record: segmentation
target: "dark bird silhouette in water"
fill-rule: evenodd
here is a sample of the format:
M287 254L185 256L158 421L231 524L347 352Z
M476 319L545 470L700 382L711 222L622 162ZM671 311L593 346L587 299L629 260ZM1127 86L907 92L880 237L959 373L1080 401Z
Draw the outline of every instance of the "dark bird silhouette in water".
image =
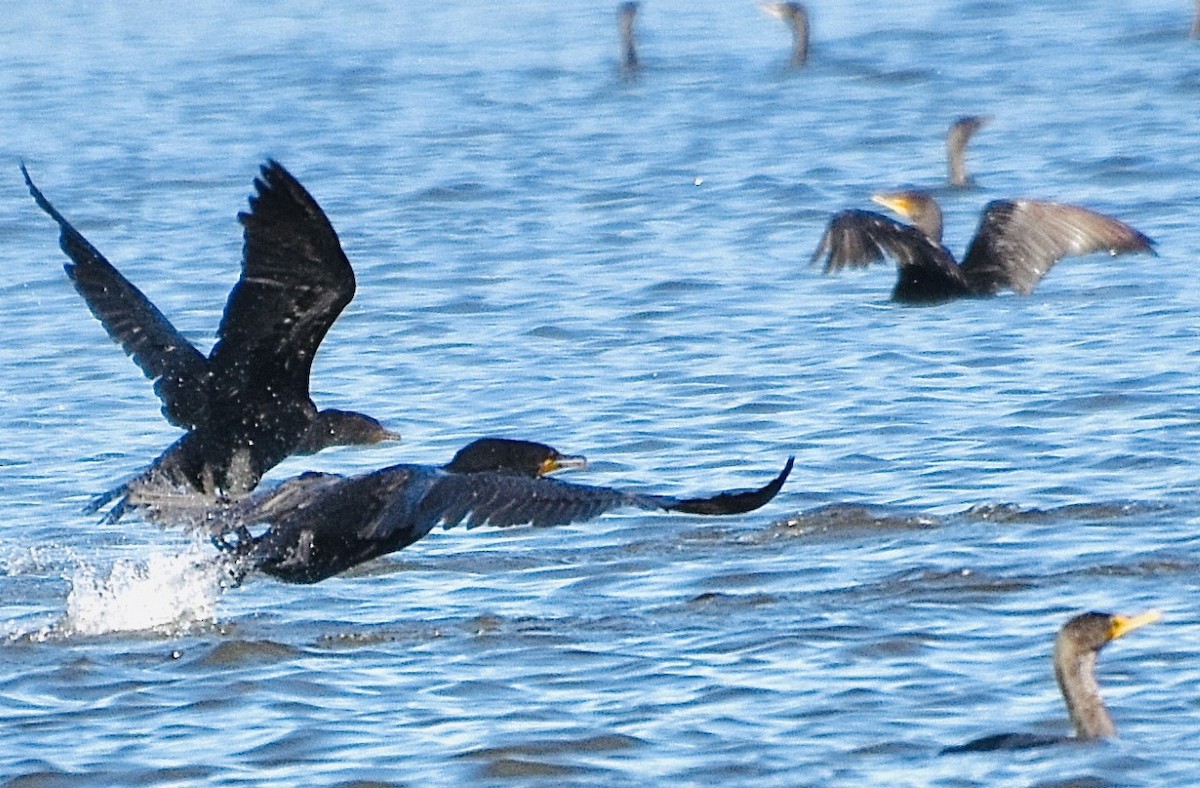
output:
M1142 233L1120 221L1082 207L1060 203L1020 199L992 201L985 206L977 233L968 247L961 266L942 244L942 212L937 202L929 193L913 190L873 195L872 200L909 220L909 225L875 212L850 209L834 214L810 261L814 263L824 258L824 272L829 274L847 267L863 267L892 257L900 268L892 299L908 303L934 303L958 298L990 296L1007 289L1028 296L1058 259L1104 251L1114 255L1130 252L1153 252L1153 242Z
M269 160L254 183L258 195L250 197L250 211L238 215L245 232L242 274L228 298L215 345L207 358L175 328L138 288L117 271L47 200L22 165L21 170L36 203L60 225L60 246L72 261L64 265L68 277L113 340L118 342L152 381L168 422L188 430L143 472L92 501L92 512L119 498L107 516L111 522L123 516L130 492L145 487L162 487L177 492L235 495L251 491L265 472L293 453L313 453L329 446L364 444L399 438L374 419L359 413L330 409L318 411L308 394L312 359L326 333L355 293L355 277L331 223L307 191L280 164Z
M618 28L620 44L620 68L623 75L629 77L635 74L640 68L640 62L638 57L635 34L635 20L640 5L636 2L623 2L618 7Z
M806 65L809 51L810 27L809 18L806 8L798 2L768 2L759 4L760 9L767 14L786 23L791 30L793 39L792 49L789 61L789 66L794 69L800 68Z
M1110 642L1136 629L1162 619L1159 611L1151 611L1131 617L1106 613L1090 612L1074 617L1063 626L1057 636L1054 649L1054 672L1076 732L1074 736L1049 736L1026 733L996 734L944 749L943 754L954 753L1025 749L1050 745L1098 740L1116 736L1116 728L1104 704L1094 672L1099 651Z
M191 499L142 500L157 523L206 530L227 553L236 577L257 570L291 583L315 583L364 562L409 546L436 528L520 525L550 526L588 520L621 506L709 515L746 513L765 505L779 492L794 463L790 457L780 475L762 488L687 499L570 483L544 477L556 469L585 466L584 457L563 455L545 444L487 437L466 446L445 466L402 464L351 477L309 472L269 489L219 506L197 507ZM261 535L251 536L250 526L268 525ZM225 540L231 534L237 537L232 545Z
M965 157L967 146L972 136L981 128L992 120L991 116L976 116L963 116L952 123L947 133L946 144L948 167L948 182L954 188L968 188L974 184L974 180L967 172Z

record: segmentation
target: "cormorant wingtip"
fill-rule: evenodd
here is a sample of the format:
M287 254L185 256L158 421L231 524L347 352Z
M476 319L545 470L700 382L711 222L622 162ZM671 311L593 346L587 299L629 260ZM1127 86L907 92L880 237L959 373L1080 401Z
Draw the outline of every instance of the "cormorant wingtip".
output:
M23 160L19 163L19 167L27 186L37 205L41 208L60 224L64 221L37 186L34 183Z
M776 478L770 483L766 489L770 490L771 498L775 496L789 477L794 465L795 456L789 456L782 470Z

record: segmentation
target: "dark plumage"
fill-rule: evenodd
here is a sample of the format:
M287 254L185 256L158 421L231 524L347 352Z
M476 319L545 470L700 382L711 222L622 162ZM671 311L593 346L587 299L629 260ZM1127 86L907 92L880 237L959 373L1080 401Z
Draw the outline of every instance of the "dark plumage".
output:
M789 62L790 68L800 68L806 65L808 57L810 34L809 16L806 9L802 4L794 2L768 2L760 4L760 8L769 15L786 23L792 31L793 42Z
M909 219L908 225L875 212L848 209L833 216L811 259L814 264L823 257L826 274L848 267L861 267L890 258L896 261L900 272L893 293L894 300L913 303L939 302L956 298L994 295L1008 289L1027 296L1060 258L1106 251L1113 255L1129 252L1153 252L1153 242L1137 230L1118 220L1081 207L1060 203L1030 200L996 200L986 205L976 234L960 266L942 243L942 213L935 199L927 193L912 190L874 195L872 200Z
M620 506L708 515L744 513L763 506L777 494L794 465L791 457L780 474L763 488L685 499L562 482L543 475L559 468L583 466L583 458L562 455L548 445L488 437L465 446L446 466L400 464L355 477L308 473L237 501L202 510L187 500L164 498L140 500L159 523L206 529L220 544L229 533L238 534L238 543L229 547L237 575L256 570L293 583L315 583L371 559L399 550L421 539L440 523L447 529L461 523L469 529L486 524L500 527L524 524L547 526L587 520ZM269 527L259 537L250 536L249 527L263 523Z
M1159 620L1162 613L1150 611L1133 617L1093 612L1085 613L1073 618L1062 627L1056 638L1054 652L1055 675L1075 730L1075 736L1046 736L1024 733L997 734L974 740L965 744L944 749L942 753L953 753L1021 749L1057 744L1109 738L1116 735L1116 728L1103 702L1094 673L1098 652L1110 642L1136 629Z
M143 473L93 501L93 511L120 497L108 516L115 520L125 511L125 499L134 488L159 486L207 494L249 492L265 472L293 452L310 453L332 445L365 444L398 437L364 414L335 410L317 411L309 395L309 376L314 355L331 325L355 293L355 277L331 224L308 192L280 164L269 160L254 183L258 195L250 197L251 210L237 216L244 227L244 256L241 276L229 295L212 352L205 358L138 289L116 270L45 198L22 165L21 170L36 203L60 225L60 247L71 259L64 269L98 320L152 381L168 422L188 430Z
M967 172L965 156L967 146L973 134L993 119L989 116L964 116L953 122L948 130L946 143L948 166L948 181L951 186L958 188L966 188L973 185L974 180Z

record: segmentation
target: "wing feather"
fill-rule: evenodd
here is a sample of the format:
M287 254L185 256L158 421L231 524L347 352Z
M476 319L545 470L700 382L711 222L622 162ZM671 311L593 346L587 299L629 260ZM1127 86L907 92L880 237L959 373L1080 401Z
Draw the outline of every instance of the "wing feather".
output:
M1153 241L1134 228L1116 219L1079 206L1053 202L1026 200L997 200L986 205L979 227L963 261L962 271L976 294L988 295L1008 288L1027 296L1057 261L1065 257L1078 256L1104 251L1114 255L1133 252L1153 252Z
M33 183L23 163L21 169L28 187L36 202L60 226L60 246L72 261L63 267L78 292L112 339L116 341L154 383L154 388L163 404L163 414L171 424L190 429L207 419L207 395L208 361L173 325L136 286L127 279L57 211Z
M269 380L281 391L293 396L308 398L308 380L313 357L332 324L354 295L355 277L335 231L324 212L302 185L277 162L268 161L255 181L256 195L250 198L251 211L238 214L244 229L243 275L230 293L212 356L215 395L232 402L258 381Z
M946 256L944 250L930 241L916 228L875 212L853 209L840 211L832 217L810 261L814 265L824 256L824 273L829 274L845 268L860 268L891 259L903 267L918 265L930 259Z

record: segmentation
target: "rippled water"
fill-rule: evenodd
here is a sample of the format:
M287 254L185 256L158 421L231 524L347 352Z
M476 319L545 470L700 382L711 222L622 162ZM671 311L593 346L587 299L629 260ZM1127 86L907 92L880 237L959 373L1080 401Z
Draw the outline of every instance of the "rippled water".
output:
M812 66L787 73L787 31L747 3L649 1L639 19L645 73L631 82L617 76L614 4L518 3L193 5L184 11L143 2L8 9L0 23L0 237L7 257L0 367L0 595L3 611L0 775L18 784L576 783L935 784L1181 784L1195 781L1200 647L1196 646L1198 380L1196 259L1200 54L1184 2L814 3ZM722 520L625 512L566 528L438 532L407 550L311 588L258 579L223 593L206 563L212 548L135 522L103 526L79 511L89 496L143 465L176 437L140 373L108 340L64 278L53 225L29 200L16 165L23 159L49 198L189 335L207 349L241 256L237 212L264 157L278 157L327 209L358 272L359 293L322 348L313 378L319 403L367 410L406 435L403 444L288 461L271 480L311 469L351 472L403 461L442 462L471 437L494 433L538 438L594 461L576 480L684 494L761 484L793 453L797 471L776 502L751 515ZM829 214L887 186L943 182L943 129L968 112L995 115L970 148L978 190L944 195L949 245L961 249L985 200L1015 194L1080 202L1119 216L1158 240L1159 257L1085 258L1059 264L1035 294L911 309L888 302L894 272L883 268L826 279L805 264ZM1099 671L1122 738L1107 745L939 758L941 746L1005 730L1064 732L1069 727L1048 664L1053 631L1078 610L1163 608L1166 620L1108 648Z

